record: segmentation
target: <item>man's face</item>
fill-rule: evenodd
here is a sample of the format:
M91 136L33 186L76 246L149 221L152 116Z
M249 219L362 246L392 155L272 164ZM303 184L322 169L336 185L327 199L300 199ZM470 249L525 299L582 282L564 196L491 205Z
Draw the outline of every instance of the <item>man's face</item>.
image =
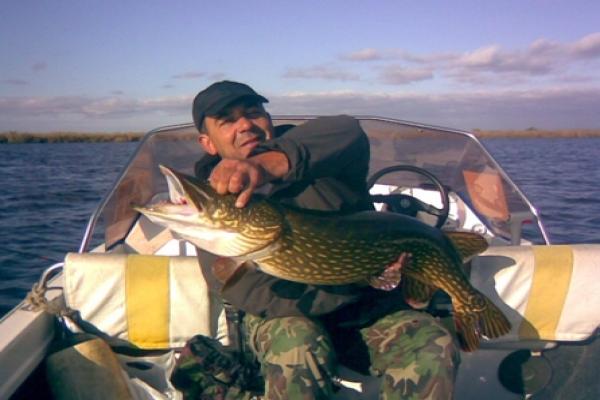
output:
M206 131L201 133L199 140L204 149L210 154L214 155L219 154L222 158L237 159L246 159L252 150L260 143L273 137L273 128L270 117L261 104L251 104L237 103L228 107L219 115L205 117L204 124Z

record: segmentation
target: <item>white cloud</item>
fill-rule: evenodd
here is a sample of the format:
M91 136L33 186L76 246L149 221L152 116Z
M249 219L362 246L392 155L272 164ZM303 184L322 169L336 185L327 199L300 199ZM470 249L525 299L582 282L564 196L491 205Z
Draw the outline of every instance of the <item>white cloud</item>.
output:
M490 46L478 49L460 56L451 64L451 68L455 68L460 72L456 75L463 75L467 73L492 73L499 74L519 72L528 75L542 75L554 72L559 65L554 48L550 48L540 42L536 42L528 51L507 51L503 50L498 46Z
M492 44L469 51L422 54L410 53L401 49L383 49L368 48L349 53L341 57L344 61L368 61L379 60L381 66L386 68L380 77L385 83L399 84L437 77L445 77L460 83L481 84L494 84L500 82L513 84L542 79L560 82L564 79L573 80L568 74L577 75L576 69L585 61L589 63L600 59L600 32L590 34L572 42L562 43L542 38L534 41L527 47L519 49L508 49L496 44ZM400 60L404 63L402 68L381 63ZM596 72L589 72L588 76L600 79Z
M283 78L290 79L319 79L324 80L347 81L352 81L360 79L359 75L340 68L326 65L318 65L314 66L301 68L290 68L283 74Z
M404 66L392 65L384 68L378 77L382 82L394 85L402 85L409 84L413 82L422 81L432 79L434 75L430 69L424 68L405 68Z
M58 96L56 97L0 97L0 116L45 116L50 115L58 118L68 115L78 115L93 118L109 118L127 116L137 116L152 113L173 113L189 111L192 100L192 96L164 97L145 99L122 98L122 96L100 97L72 96Z
M577 41L569 46L569 50L578 57L583 58L600 58L600 31L586 36Z
M371 93L356 90L310 93L297 92L270 96L269 110L274 114L305 114L322 115L346 113L356 115L376 115L462 129L500 129L505 128L524 129L531 126L542 128L600 128L600 118L597 112L600 107L600 86L589 85L584 87L563 85L542 89L520 89L510 90L489 88L485 90L458 90L426 94L408 90ZM0 131L15 129L57 130L72 127L79 129L126 129L141 130L174 123L191 122L190 109L193 96L174 96L150 98L132 98L119 95L103 97L71 96L47 97L0 97Z
M270 109L275 114L301 114L314 115L348 113L354 115L374 115L416 121L428 124L446 126L461 129L499 129L504 128L525 129L531 126L542 128L600 128L600 117L596 114L600 106L600 88L579 89L564 87L557 87L552 89L536 90L514 90L467 92L450 92L435 94L405 93L387 93L369 94L348 91L344 92L297 93L280 96L272 96Z
M384 55L381 51L371 48L365 48L367 49L362 49L351 53L345 54L340 57L342 60L353 61L367 61L380 60L386 57Z

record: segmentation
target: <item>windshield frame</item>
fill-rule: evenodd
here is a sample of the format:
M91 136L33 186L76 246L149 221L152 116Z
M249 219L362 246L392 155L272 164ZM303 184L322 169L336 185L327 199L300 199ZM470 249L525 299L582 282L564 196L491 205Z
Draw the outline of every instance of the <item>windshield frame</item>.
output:
M497 173L503 182L519 199L534 218L543 242L550 244L549 238L543 223L537 210L480 141L470 132L443 127L389 118L362 115L356 117L372 140L376 141L375 135L369 127L376 126L398 128L398 132L403 131L409 135L450 134L463 139L472 146L475 151L481 152L481 156L485 158L484 162ZM88 251L99 221L109 204L128 177L131 168L140 158L156 138L160 141L160 135L175 133L182 136L187 142L187 137L195 138L198 134L192 123L166 126L149 131L143 138L111 188L102 199L90 217L79 248L80 253ZM318 116L296 115L276 115L272 117L274 125L287 124L300 124L312 119L318 118ZM372 164L378 163L391 165L396 162L386 157L379 158L376 151L372 151ZM199 157L202 153L200 146L193 146L186 155L190 160L196 152ZM190 166L186 164L185 168L193 173L193 161ZM375 173L372 168L369 175ZM381 135L388 135L384 131ZM396 152L395 158L400 153ZM135 222L132 218L130 223Z

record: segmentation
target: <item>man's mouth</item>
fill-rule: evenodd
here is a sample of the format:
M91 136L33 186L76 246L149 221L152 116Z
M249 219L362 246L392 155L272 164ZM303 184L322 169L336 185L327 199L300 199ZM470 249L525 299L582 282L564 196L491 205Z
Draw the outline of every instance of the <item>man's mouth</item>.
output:
M241 147L253 146L253 147L259 144L260 142L259 138L258 137L254 137L254 138L247 140L242 143Z

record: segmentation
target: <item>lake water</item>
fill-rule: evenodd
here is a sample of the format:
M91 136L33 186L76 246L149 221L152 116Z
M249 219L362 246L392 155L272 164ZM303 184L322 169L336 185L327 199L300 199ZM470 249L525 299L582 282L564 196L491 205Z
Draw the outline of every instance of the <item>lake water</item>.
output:
M8 311L22 299L45 268L55 262L60 262L67 251L77 251L86 223L105 192L113 183L138 144L134 143L66 143L62 144L36 144L0 145L0 316ZM579 138L575 139L492 139L485 141L485 145L541 213L552 243L600 243L600 168L597 161L600 157L600 138Z

